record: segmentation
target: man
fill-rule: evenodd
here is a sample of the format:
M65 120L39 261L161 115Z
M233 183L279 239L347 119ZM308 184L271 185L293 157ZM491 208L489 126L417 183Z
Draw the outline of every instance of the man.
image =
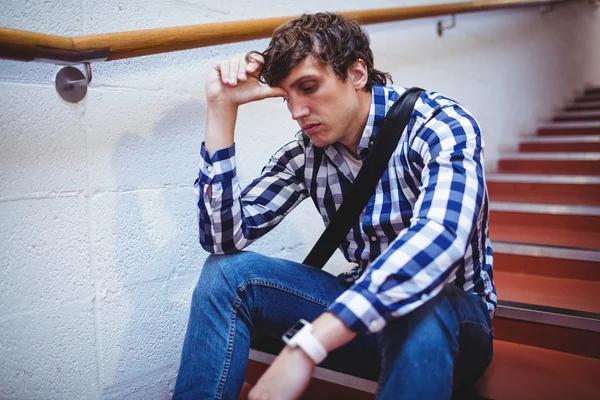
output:
M296 205L310 196L327 225L342 201L379 132L387 110L405 89L385 86L390 76L374 69L368 37L357 24L333 13L305 15L276 29L267 51L218 63L206 80L207 124L198 181L200 238L203 248L212 253L204 266L194 293L174 398L235 399L242 387L252 332L257 330L278 338L300 319L301 333L288 332L288 344L250 392L249 399L294 399L301 396L317 363L327 355L323 366L367 376L379 373L379 399L447 399L479 378L491 360L493 335L490 320L497 305L492 275L492 252L487 233L488 205L483 166L483 143L477 122L461 105L437 93L422 92L408 125L371 200L339 248L356 267L338 278L308 265L239 251L275 227ZM301 132L273 156L258 178L242 191L236 174L234 132L238 106L271 97L283 97Z

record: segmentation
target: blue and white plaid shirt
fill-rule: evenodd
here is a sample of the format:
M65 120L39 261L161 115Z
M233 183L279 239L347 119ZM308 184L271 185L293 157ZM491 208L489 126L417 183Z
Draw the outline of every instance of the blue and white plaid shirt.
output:
M445 283L450 282L468 292L478 294L487 304L492 316L497 302L492 270L492 251L488 233L489 204L484 177L483 142L477 122L460 104L435 92L422 92L409 123L372 198L340 247L346 259L358 265L342 278L355 283L328 308L356 332L378 332L391 320L416 309L441 291ZM242 191L236 174L234 146L217 151L211 158L202 145L199 177L195 185L198 196L200 241L204 249L212 253L225 254L239 251L272 229L305 198L311 197L327 226L354 180L337 143L319 150L300 131L294 140L281 148L264 168L260 176ZM364 160L380 130L388 109L406 89L374 85L370 114L357 150Z

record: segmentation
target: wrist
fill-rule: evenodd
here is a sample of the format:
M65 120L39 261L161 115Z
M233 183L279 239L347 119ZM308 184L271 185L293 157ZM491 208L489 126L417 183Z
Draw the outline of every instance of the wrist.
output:
M286 331L282 337L282 340L291 348L299 349L304 352L307 356L311 358L315 365L320 363L327 357L327 352L321 343L312 335L312 326L308 321L301 319Z
M207 96L207 111L210 111L224 113L237 113L237 108L238 110L239 105L234 102L230 100L221 98L222 97L216 98L212 98L212 99Z
M315 367L317 365L315 361L303 350L299 347L294 347L287 345L282 349L281 355L292 358L297 363L307 366Z
M312 323L313 329L313 334L317 340L321 343L328 353L349 342L357 336L356 332L352 331L345 325L343 321L334 314L330 312L325 312Z
M206 149L211 157L217 151L232 146L234 142L234 133L237 116L237 107L228 102L213 102L207 104L207 109L206 128L204 140Z

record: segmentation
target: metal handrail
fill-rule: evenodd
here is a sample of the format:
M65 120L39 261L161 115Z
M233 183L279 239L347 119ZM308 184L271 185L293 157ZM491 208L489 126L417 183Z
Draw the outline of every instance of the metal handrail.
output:
M84 36L68 37L51 35L8 28L0 28L0 58L21 61L51 62L61 64L78 64L83 62L116 60L209 46L245 41L269 37L275 28L296 16L205 24ZM363 24L370 24L404 20L511 8L530 7L546 7L577 0L490 0L421 6L342 12L346 16L357 20Z

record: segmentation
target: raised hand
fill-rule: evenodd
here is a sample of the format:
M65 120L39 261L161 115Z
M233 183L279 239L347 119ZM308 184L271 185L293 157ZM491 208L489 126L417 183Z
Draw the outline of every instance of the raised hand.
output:
M271 97L284 97L288 94L281 88L272 88L267 85L259 83L258 76L263 63L262 57L257 54L252 54L248 63L245 55L218 62L209 72L206 81L206 91L207 101L209 104L221 104L226 103L230 105L237 106L254 101L260 100Z

